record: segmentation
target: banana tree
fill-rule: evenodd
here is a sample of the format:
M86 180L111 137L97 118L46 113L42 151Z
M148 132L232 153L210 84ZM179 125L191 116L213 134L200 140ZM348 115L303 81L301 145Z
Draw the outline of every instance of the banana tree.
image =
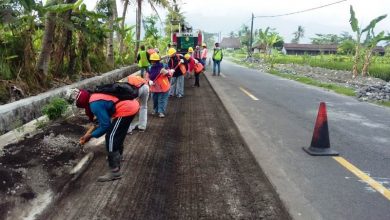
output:
M80 0L73 4L58 4L58 0L48 0L45 6L42 10L46 12L45 17L45 29L42 42L42 46L38 61L36 66L36 70L38 73L41 79L40 81L43 86L47 84L46 80L49 73L49 67L53 45L56 23L56 17L57 13L62 13L74 9L78 8L81 4L83 0Z
M368 70L369 66L371 63L372 56L377 45L380 41L383 41L390 40L390 35L386 36L384 30L377 35L376 36L372 33L373 37L371 39L367 44L367 47L366 52L364 58L364 63L362 69L362 75L363 77L368 75Z
M382 15L372 20L369 25L365 28L361 30L359 26L358 20L357 20L355 12L353 9L352 4L350 7L350 20L349 20L352 30L356 33L355 50L355 54L353 60L353 65L352 72L353 76L351 77L355 78L358 74L358 66L360 61L362 44L361 43L361 38L364 33L368 31L369 35L367 36L369 37L373 34L373 30L378 22L379 22L384 19L388 15Z
M267 55L270 55L273 47L276 43L283 40L283 38L276 32L272 31L270 27L268 27L263 31L261 28L259 31L257 42L260 46L263 46L265 51Z

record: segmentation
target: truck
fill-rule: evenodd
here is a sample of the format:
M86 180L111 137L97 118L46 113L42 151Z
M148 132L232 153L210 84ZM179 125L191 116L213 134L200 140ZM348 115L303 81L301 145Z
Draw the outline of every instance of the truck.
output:
M200 30L196 31L193 31L192 27L185 25L184 25L180 27L178 31L174 32L172 32L171 39L172 43L176 48L177 52L181 54L186 54L188 51L188 47L192 47L194 50L197 45L201 46L202 45L203 35L201 31Z

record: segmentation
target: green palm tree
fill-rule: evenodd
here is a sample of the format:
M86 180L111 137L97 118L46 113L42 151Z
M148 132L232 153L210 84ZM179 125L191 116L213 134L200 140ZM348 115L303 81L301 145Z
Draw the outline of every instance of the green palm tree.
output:
M299 43L300 39L304 37L304 33L305 31L303 27L299 25L297 31L293 33L294 37L291 42L294 43Z
M136 23L136 39L135 54L139 53L138 52L140 42L141 28L142 9L142 3L145 1L141 0L137 0L137 4ZM166 8L170 5L169 4L168 0L148 0L148 2L157 15L159 17L160 17L158 12L156 8L157 5ZM175 2L177 1L173 0L174 3L177 3Z

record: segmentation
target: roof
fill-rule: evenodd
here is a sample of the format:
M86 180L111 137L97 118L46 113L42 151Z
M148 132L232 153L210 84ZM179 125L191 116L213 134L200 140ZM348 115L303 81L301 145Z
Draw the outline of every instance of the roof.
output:
M285 50L305 51L337 51L337 47L339 47L335 44L299 44L289 43L285 43L284 46Z
M297 51L332 51L337 52L338 45L336 44L299 44L289 43L285 43L283 47L284 47L286 51L292 50ZM374 50L376 52L383 53L385 52L385 48L381 46L377 46Z
M227 37L229 38L223 38L220 44L221 47L224 48L241 48L241 44L239 38L231 37Z

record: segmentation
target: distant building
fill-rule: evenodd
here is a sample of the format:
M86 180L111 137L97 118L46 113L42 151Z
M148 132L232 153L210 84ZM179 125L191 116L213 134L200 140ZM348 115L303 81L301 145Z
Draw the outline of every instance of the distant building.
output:
M331 54L336 54L337 52L338 45L334 44L325 44L321 45L313 44L303 44L285 43L283 46L282 52L285 54L290 55L302 55L306 54L310 55ZM381 55L382 57L385 53L385 49L381 46L379 46L374 49L375 53Z
M285 43L283 46L282 52L285 54L290 55L302 55L306 54L311 55L330 54L336 54L337 52L337 45L332 45L328 44L326 45L308 44L303 44Z
M240 39L235 37L230 37L226 38L224 37L221 42L220 45L221 48L224 49L234 49L232 50L240 49L241 47Z

